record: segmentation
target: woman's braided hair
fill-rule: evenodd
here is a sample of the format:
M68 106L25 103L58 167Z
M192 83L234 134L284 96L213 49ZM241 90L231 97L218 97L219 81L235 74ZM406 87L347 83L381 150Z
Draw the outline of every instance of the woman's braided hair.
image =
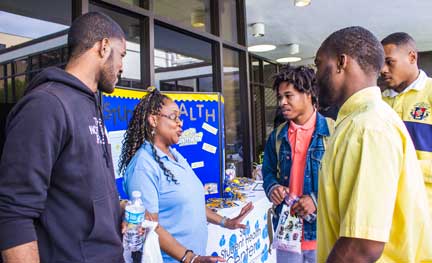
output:
M148 89L149 93L142 98L134 110L131 120L129 121L128 128L124 136L122 149L119 162L119 174L123 174L131 160L137 151L145 141L150 142L154 159L155 159L166 176L168 180L178 184L177 180L170 170L167 169L160 158L153 143L153 137L154 129L148 122L148 117L151 115L158 115L164 105L166 100L171 100L170 98L162 94L156 89L152 87Z

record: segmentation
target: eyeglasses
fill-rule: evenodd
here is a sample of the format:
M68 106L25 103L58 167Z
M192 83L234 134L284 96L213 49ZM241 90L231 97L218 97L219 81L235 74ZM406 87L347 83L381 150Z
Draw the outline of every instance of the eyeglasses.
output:
M179 115L178 115L175 113L173 113L168 115L160 113L158 114L161 116L167 118L178 123L182 123L181 124L184 122L180 119Z

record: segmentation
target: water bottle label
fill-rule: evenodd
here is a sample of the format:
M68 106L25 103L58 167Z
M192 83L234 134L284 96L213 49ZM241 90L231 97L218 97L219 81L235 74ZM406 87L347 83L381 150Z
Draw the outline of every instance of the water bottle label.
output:
M126 222L133 224L139 224L144 221L144 213L140 212L139 213L135 213L126 210L125 213L125 218Z

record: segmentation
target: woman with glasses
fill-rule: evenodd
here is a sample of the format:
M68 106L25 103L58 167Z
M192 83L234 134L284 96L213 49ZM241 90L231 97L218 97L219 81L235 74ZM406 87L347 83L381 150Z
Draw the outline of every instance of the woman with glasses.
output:
M238 216L232 219L223 217L213 212L205 206L204 189L202 184L182 155L170 146L178 143L182 130L182 122L180 118L180 111L176 103L153 88L138 104L134 111L125 135L119 167L120 173L124 174L125 190L130 196L132 191L139 190L142 194L142 199L147 212L147 216L158 221L160 226L157 230L164 262L209 262L224 261L221 257L201 256L205 254L207 241L207 222L220 225L230 229L245 228L241 221L252 210L252 203L248 204L243 208Z

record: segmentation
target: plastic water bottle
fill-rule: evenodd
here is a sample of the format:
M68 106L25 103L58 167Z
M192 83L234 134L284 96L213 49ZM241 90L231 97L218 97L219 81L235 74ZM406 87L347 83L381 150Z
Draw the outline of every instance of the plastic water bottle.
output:
M127 224L127 229L123 237L123 246L125 251L132 252L141 251L143 244L144 240L144 236L139 234L140 227L142 222L144 221L145 209L142 202L141 197L141 191L132 191L132 198L126 206L125 211L125 220Z
M226 176L228 181L229 181L233 180L236 176L236 167L234 163L228 163L227 165L227 169L225 171Z

